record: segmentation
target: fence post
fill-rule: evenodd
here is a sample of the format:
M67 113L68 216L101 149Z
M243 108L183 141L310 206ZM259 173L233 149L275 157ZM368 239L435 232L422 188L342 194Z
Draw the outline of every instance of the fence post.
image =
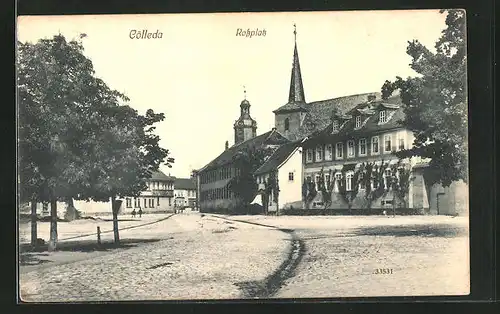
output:
M97 243L99 247L101 244L101 231L99 226L97 226Z

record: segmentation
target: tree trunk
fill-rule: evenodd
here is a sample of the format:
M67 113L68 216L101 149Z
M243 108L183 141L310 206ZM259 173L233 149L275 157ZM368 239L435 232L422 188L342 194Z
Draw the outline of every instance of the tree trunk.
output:
M38 246L37 245L37 214L36 212L37 208L37 204L36 200L32 199L31 202L31 245L34 247Z
M57 218L58 220L57 211L57 200L52 199L50 203L51 211L51 215L50 234L50 238L48 248L49 251L53 251L56 250L57 244L57 240L58 236L57 231Z
M66 200L67 208L65 214L65 219L69 221L72 221L79 218L78 216L79 216L77 211L75 207L74 206L74 202L72 197L70 197Z
M393 210L393 217L395 217L396 200L396 194L393 190L393 200L392 204Z
M120 240L119 238L118 223L118 208L115 195L111 197L112 204L113 222L114 242L115 244L119 244Z

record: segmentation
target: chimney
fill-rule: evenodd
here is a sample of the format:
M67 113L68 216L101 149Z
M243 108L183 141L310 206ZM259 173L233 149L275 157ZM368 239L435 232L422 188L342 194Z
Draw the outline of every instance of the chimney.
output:
M225 143L225 150L227 150L229 146L229 142L227 140Z
M368 102L371 102L375 100L376 99L376 95L370 94L372 95L368 95L367 100L368 98Z

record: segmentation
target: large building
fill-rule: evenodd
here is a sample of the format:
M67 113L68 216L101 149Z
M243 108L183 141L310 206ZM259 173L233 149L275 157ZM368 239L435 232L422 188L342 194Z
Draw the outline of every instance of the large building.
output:
M266 149L273 150L278 149L281 145L289 142L286 138L274 129L272 130L238 143L226 149L216 158L204 167L197 171L199 196L199 204L200 212L231 212L243 205L241 196L235 193L230 189L229 184L234 178L239 176L242 170L236 161L238 157L239 153L256 149ZM235 142L239 138L235 135Z
M403 116L403 108L399 94L383 101L379 92L371 92L311 102L306 101L298 52L296 34L294 29L294 47L288 102L274 110L275 126L272 131L256 136L256 122L250 116L250 104L245 98L240 105L241 115L234 125L235 133L235 145L227 149L220 156L198 171L198 183L201 210L210 211L217 208L227 208L237 206L237 199L227 187L230 180L238 174L233 158L247 146L274 145L283 142L254 174L259 188L255 200L269 210L297 206L302 202L302 208L386 208L394 206L402 206L440 214L453 214L467 211L467 186L462 182L453 183L451 187L427 186L424 176L425 161L415 159L399 162L394 153L413 144L413 134L400 126L399 121ZM379 180L368 184L378 191L377 198L367 203L362 198L358 188L353 188L354 180L361 182L361 191L367 181L358 179L365 171L357 171L368 163L383 175L380 182L388 185L389 169L380 170L383 162L384 167L392 168L394 180L398 180L401 167L409 167L412 174L407 195L398 200L392 192L377 189ZM310 194L307 190L312 186L307 182L315 182L314 188L323 187L326 179L329 197L322 192ZM271 134L280 139L270 144L267 139ZM296 160L301 160L300 172L298 164ZM280 193L272 193L273 187ZM354 189L357 197L350 199L354 194Z
M413 147L414 133L402 127L401 122L405 117L403 105L398 98L379 100L370 95L366 100L345 113L333 112L330 116L330 122L324 129L307 139L302 145L304 149L303 163L306 182L314 182L315 190L308 191L312 197L306 199L306 208L319 208L342 209L348 207L355 209L382 209L403 208L412 210L411 212L446 214L463 214L467 212L467 186L462 182L455 182L447 189L438 184L430 185L426 183L425 169L428 165L428 161L415 157L401 161L394 153ZM325 192L330 195L324 196Z

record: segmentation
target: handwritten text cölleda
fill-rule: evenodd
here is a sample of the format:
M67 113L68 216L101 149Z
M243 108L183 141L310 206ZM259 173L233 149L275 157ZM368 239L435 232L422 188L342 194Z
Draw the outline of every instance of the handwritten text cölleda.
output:
M236 32L236 36L246 37L250 38L255 36L259 36L263 37L266 36L266 30L264 29L258 29L258 28L251 30L249 28L246 30L241 29L243 28L238 28Z
M155 31L157 32L150 32L147 30L131 30L129 34L129 37L132 39L161 39L163 34L158 30Z

